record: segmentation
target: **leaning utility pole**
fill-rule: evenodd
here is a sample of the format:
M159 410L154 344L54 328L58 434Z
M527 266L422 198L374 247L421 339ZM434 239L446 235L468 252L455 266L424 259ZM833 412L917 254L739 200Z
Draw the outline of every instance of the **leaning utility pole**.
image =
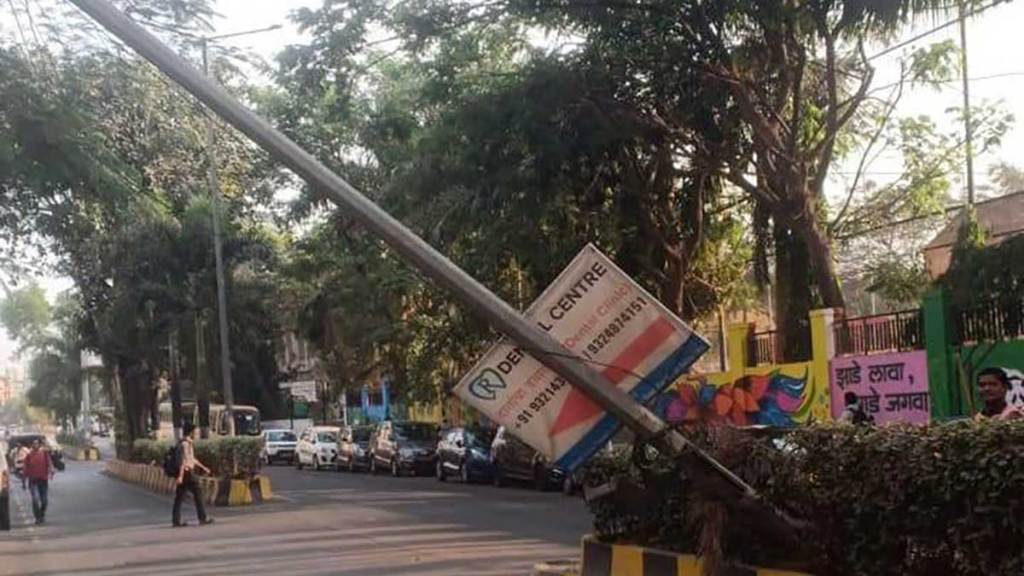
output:
M663 422L586 362L531 322L393 217L264 120L238 102L222 88L194 68L106 0L70 0L224 119L305 180L314 189L321 190L349 215L389 245L401 258L448 291L496 329L514 341L631 429L641 438L656 442L662 449L672 453L680 453L688 449L723 477L750 496L758 496L754 489L726 467Z

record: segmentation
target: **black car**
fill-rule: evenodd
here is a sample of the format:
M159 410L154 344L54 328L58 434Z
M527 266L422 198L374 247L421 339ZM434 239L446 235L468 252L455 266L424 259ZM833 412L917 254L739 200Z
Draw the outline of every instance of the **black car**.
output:
M435 424L422 422L396 422L386 421L379 424L374 433L371 452L370 470L374 473L383 470L389 470L392 475L396 477L408 472L414 475L433 473L438 428Z
M350 473L360 469L367 470L370 466L370 442L373 431L373 426L347 426L343 428L341 437L339 441L339 449L336 461L337 470L347 469Z
M438 442L435 474L438 480L445 481L448 476L456 476L466 483L481 479L488 480L492 478L494 469L491 459L491 446L494 436L494 430L476 427L457 427L448 429Z
M493 481L495 485L501 486L509 479L525 480L531 482L538 490L545 490L562 485L565 478L565 472L551 465L544 456L508 432L504 427L499 427L491 446L491 455L493 466Z

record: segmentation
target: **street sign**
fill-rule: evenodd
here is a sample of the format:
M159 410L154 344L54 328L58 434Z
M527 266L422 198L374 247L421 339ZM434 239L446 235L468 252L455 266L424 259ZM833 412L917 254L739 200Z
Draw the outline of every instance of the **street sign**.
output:
M315 381L300 381L298 382L287 382L278 384L281 390L288 390L293 397L300 398L308 402L317 402L317 386Z
M709 344L629 277L593 245L587 245L527 311L525 316L575 354L579 361L591 364L611 382L644 404L680 376L709 348ZM494 345L458 384L454 391L461 399L507 429L563 469L574 470L602 446L621 428L618 420L514 342L505 339Z

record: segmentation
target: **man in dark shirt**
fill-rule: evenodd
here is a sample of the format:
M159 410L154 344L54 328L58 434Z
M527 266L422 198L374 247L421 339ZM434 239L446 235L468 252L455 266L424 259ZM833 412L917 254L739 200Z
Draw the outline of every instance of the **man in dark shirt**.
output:
M1003 369L996 367L990 367L979 371L978 380L979 395L984 405L977 419L984 419L1011 420L1022 418L1022 411L1016 407L1008 405L1006 401L1006 395L1010 388L1009 377Z

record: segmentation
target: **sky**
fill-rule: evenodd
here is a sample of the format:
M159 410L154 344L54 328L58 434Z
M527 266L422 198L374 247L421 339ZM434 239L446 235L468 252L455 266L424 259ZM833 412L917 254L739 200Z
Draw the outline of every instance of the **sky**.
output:
M1017 57L1024 52L1024 36L1021 32L1021 24L1024 20L1024 2L1018 1L994 7L969 23L968 36L969 75L973 80L971 84L972 97L975 102L1001 100L1018 120L999 149L978 159L975 170L978 183L985 184L988 166L1000 160L1024 167L1024 62ZM282 25L282 29L222 41L232 46L249 49L271 62L275 53L289 44L301 43L304 39L289 19L289 14L300 8L316 8L323 0L219 0L215 6L221 17L215 21L216 33L221 34L263 28L278 24ZM956 121L948 118L945 110L962 105L960 83L951 83L938 92L928 89L917 89L907 95L896 113L901 116L926 114L938 119L944 128L957 129ZM898 71L898 53L876 60L876 85L887 84L895 78ZM883 183L889 173L900 169L899 159L888 155L871 168L873 178ZM57 275L40 279L51 298L61 291L71 287L69 281ZM928 37L914 46L950 39L959 42L958 28L954 26ZM15 345L0 330L0 368L15 350ZM830 197L841 191L844 174L836 174L830 185ZM903 36L907 38L939 23L927 21ZM962 189L954 191L954 197L963 197ZM850 172L854 168L840 167L839 172ZM10 17L2 12L0 20Z

